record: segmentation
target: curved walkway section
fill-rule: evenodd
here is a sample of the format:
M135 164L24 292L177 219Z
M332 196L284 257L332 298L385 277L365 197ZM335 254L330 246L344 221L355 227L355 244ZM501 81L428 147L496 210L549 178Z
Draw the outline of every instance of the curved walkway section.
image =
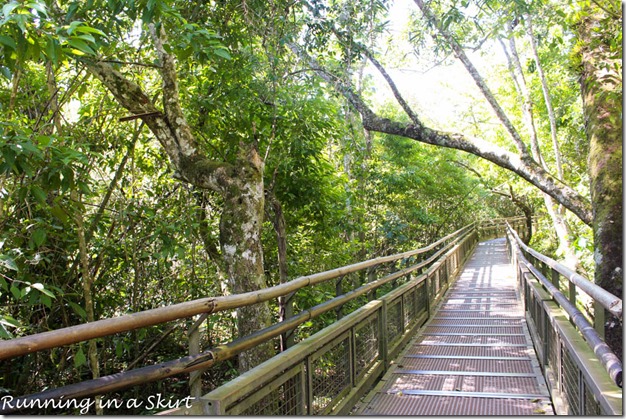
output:
M379 384L364 400L358 410L358 414L370 415L554 415L548 392L530 338L516 284L514 269L508 261L505 238L479 243L475 252L431 319L394 362Z

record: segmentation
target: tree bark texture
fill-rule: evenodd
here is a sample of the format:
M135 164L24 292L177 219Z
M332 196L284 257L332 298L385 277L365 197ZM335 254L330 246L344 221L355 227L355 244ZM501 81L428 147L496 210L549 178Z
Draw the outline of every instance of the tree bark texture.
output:
M590 5L584 12L578 27L581 49L581 84L586 132L590 145L588 158L593 216L595 275L595 280L598 285L617 296L621 296L623 288L623 227L622 216L623 212L622 159L622 105L621 48L617 58L608 43L614 35L603 30L610 18L603 9ZM622 357L622 322L607 315L605 334L606 341L620 358ZM621 28L621 18L619 24L614 26ZM614 7L619 11L619 3Z
M178 82L174 59L166 50L164 33L159 33L152 27L152 37L160 64L160 74L162 79L163 111L157 108L140 86L105 62L86 62L89 71L98 77L119 103L131 113L142 119L167 153L177 178L203 189L215 191L223 197L224 203L220 221L220 244L232 293L255 291L266 287L263 265L263 252L261 246L261 234L264 212L263 164L255 145L240 143L240 152L234 164L210 160L202 153L192 133L179 101ZM267 302L238 309L237 316L239 335L244 336L271 324L271 313ZM271 357L273 353L271 345L267 344L241 354L239 369L243 372Z
M231 181L223 194L224 205L220 221L220 246L226 265L230 288L236 294L258 290L266 287L261 240L261 229L264 218L264 197L263 164L255 146L249 146L246 159L240 158L240 163L236 171L237 175ZM272 317L267 302L239 308L237 312L237 320L239 335L244 336L251 334L263 326L272 325ZM241 354L239 358L239 371L246 371L274 355L271 343L265 343Z
M555 155L555 161L558 178L563 181L564 178L561 160L561 155L558 140L555 112L553 108L547 80L543 70L543 66L540 60L537 44L533 29L531 16L529 14L524 16L524 23L528 37L530 41L537 70L537 72L541 82L542 90L550 124L551 137Z

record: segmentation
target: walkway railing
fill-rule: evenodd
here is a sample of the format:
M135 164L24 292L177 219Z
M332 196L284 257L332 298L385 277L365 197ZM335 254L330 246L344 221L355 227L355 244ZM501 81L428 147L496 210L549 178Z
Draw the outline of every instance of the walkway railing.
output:
M375 367L366 357L382 358L382 372L386 361L400 348L410 332L427 318L431 305L438 301L447 288L448 283L478 240L478 236L504 229L505 224L503 220L491 221L484 231L475 223L459 230L426 247L391 256L381 257L328 271L300 277L289 282L255 292L219 297L210 297L66 328L0 342L0 359L9 359L35 352L67 345L181 319L191 319L200 315L191 329L189 340L192 355L162 363L132 370L20 397L2 405L3 413L14 411L13 407L27 400L38 400L84 398L99 395L181 374L191 373L196 380L199 374L217 363L231 358L244 351L294 329L304 323L334 309L338 319L355 319L358 315L342 315L347 303L365 305L361 310L374 310L370 320L349 326L333 339L338 339L348 333L350 337L346 342L351 352L348 378L353 389L366 369ZM209 314L226 311L291 295L299 290L335 280L336 296L321 304L302 311L293 317L252 334L203 351L197 350L197 331ZM320 411L337 410L336 402L321 402L306 405L309 412L317 412L315 406L323 406ZM308 361L329 366L328 355L316 351L317 357L307 357ZM343 281L350 275L359 275L368 281L360 286L357 281ZM394 290L375 303L377 292L385 288ZM375 328L378 334L374 342L363 337ZM331 389L325 396L323 390L319 401L338 396ZM523 217L508 220L521 228L525 226ZM378 348L364 351L364 339ZM316 398L314 389L306 390ZM372 380L374 376L368 373L367 380ZM344 289L356 283L351 290Z
M597 314L605 309L622 320L622 301L566 267L526 246L519 238L514 229L507 226L507 243L511 259L516 267L520 289L522 293L532 338L558 414L583 415L622 415L622 364L602 339L601 335L575 306L578 287L596 301L596 318L604 319ZM561 290L561 277L567 278L566 297Z
M407 342L415 330L423 325L430 316L431 310L439 301L478 241L478 235L474 229L470 229L422 274L412 278L410 274L418 265L410 266L378 280L385 281L392 277L404 276L407 281L379 299L371 301L342 319L268 361L204 396L191 407L170 412L178 414L243 415L293 415L312 414L316 415L339 414L344 415L350 412L354 405L386 370L390 362Z

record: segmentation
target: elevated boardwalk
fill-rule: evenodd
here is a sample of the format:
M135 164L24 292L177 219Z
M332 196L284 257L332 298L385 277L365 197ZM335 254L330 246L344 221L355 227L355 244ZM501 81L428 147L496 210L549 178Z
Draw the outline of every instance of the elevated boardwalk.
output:
M515 272L506 255L506 239L498 239L480 243L458 279L448 292L431 319L394 362L377 386L365 398L357 410L357 414L368 415L554 415L548 391L533 348L515 281Z
M32 401L82 399L180 375L190 374L192 403L160 413L182 415L401 415L587 415L623 415L622 364L594 328L604 329L604 312L622 320L622 300L527 245L518 236L528 230L523 217L470 224L424 247L308 275L257 292L199 299L0 342L0 359L4 360L182 319L194 320L189 332L189 356L21 396L0 406L0 414L19 412ZM213 347L199 348L200 328L215 313L227 313L243 306L273 300L321 285L334 286L337 292L315 306L302 308L296 315L246 336ZM202 395L202 373L217 364L326 314L331 318L334 310L337 320L243 374ZM591 321L575 307L579 291L592 297L595 305ZM478 242L505 234L506 239Z

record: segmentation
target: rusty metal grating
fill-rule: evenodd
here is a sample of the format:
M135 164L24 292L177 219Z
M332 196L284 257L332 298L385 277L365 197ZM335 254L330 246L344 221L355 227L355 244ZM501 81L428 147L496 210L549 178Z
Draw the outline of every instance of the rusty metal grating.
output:
M583 413L587 416L599 416L602 414L600 406L592 392L587 388L585 390L585 413Z
M479 334L523 334L523 326L468 326L452 325L446 326L438 325L434 326L431 324L424 330L428 333L456 333Z
M545 406L541 401L535 402L531 400L515 399L485 399L465 397L414 396L408 395L403 396L386 394L377 394L368 408L364 410L363 414L370 415L443 416L457 415L461 414L469 416L476 415L485 416L489 415L508 416L547 414L552 414L551 408Z
M500 318L519 318L519 314L515 312L508 310L480 310L476 311L470 310L449 310L445 311L441 311L437 314L439 318L454 318L458 317L475 318L480 318L487 319L491 317Z
M285 372L284 376L275 381L276 388L264 396L259 397L255 394L232 405L226 412L227 415L264 415L268 416L283 415L303 415L305 411L303 391L304 387L302 370L297 367L297 371L294 375L294 370ZM241 406L248 406L242 409Z
M518 360L488 359L441 359L413 358L405 357L397 364L398 368L421 370L455 371L476 372L507 373L534 373L530 359L522 361Z
M562 385L562 390L564 391L569 407L569 415L581 415L579 372L578 368L571 358L568 351L564 348L563 348L561 356L562 356L562 374L563 378Z
M505 297L476 297L450 296L447 301L448 304L495 304L518 305L519 301L515 296Z
M421 344L427 345L428 344L461 344L472 345L479 344L483 345L487 344L510 345L526 345L526 339L524 335L520 336L498 336L476 335L449 336L445 335L424 335L417 341Z
M416 317L420 316L422 314L427 312L428 308L428 297L426 283L422 282L421 284L416 287L416 302L417 306Z
M541 345L544 343L545 331L544 312L541 306L541 302L535 299L535 307L536 313L534 317L535 326L537 329L537 336L539 340L537 343Z
M489 246L482 247L484 261L478 260L469 263L426 327L389 371L375 393L369 396L367 403L358 412L369 415L507 415L554 414L543 378L538 369L534 350L529 338L523 308L516 290L515 278L501 240L502 249ZM387 322L390 328L394 327L391 317ZM405 300L405 310L410 310ZM437 282L433 277L430 284Z
M404 311L404 325L411 325L416 318L416 314L418 309L417 304L416 291L414 287L412 290L403 295Z
M402 335L404 328L401 302L401 298L398 298L388 305L387 316L387 338L389 343L393 342Z
M552 368L553 371L558 372L559 370L559 365L560 343L559 338L557 333L555 329L551 325L547 327L548 336L547 334L547 351L548 357L547 361Z
M468 356L489 356L518 357L527 356L531 350L529 347L510 347L504 348L495 346L491 347L465 346L430 346L425 345L421 346L413 346L406 354L421 355Z
M527 377L482 376L437 375L395 374L390 381L389 379L381 389L384 392L394 392L406 390L428 390L470 392L498 393L519 394L540 394L541 390L535 378Z
M467 326L496 326L519 325L523 325L523 320L519 318L505 318L499 319L495 318L489 319L474 318L470 319L456 318L441 319L443 318L435 318L430 322L430 326L460 325Z
M441 310L486 310L490 311L499 310L520 310L522 306L518 303L492 303L446 303L441 306Z

